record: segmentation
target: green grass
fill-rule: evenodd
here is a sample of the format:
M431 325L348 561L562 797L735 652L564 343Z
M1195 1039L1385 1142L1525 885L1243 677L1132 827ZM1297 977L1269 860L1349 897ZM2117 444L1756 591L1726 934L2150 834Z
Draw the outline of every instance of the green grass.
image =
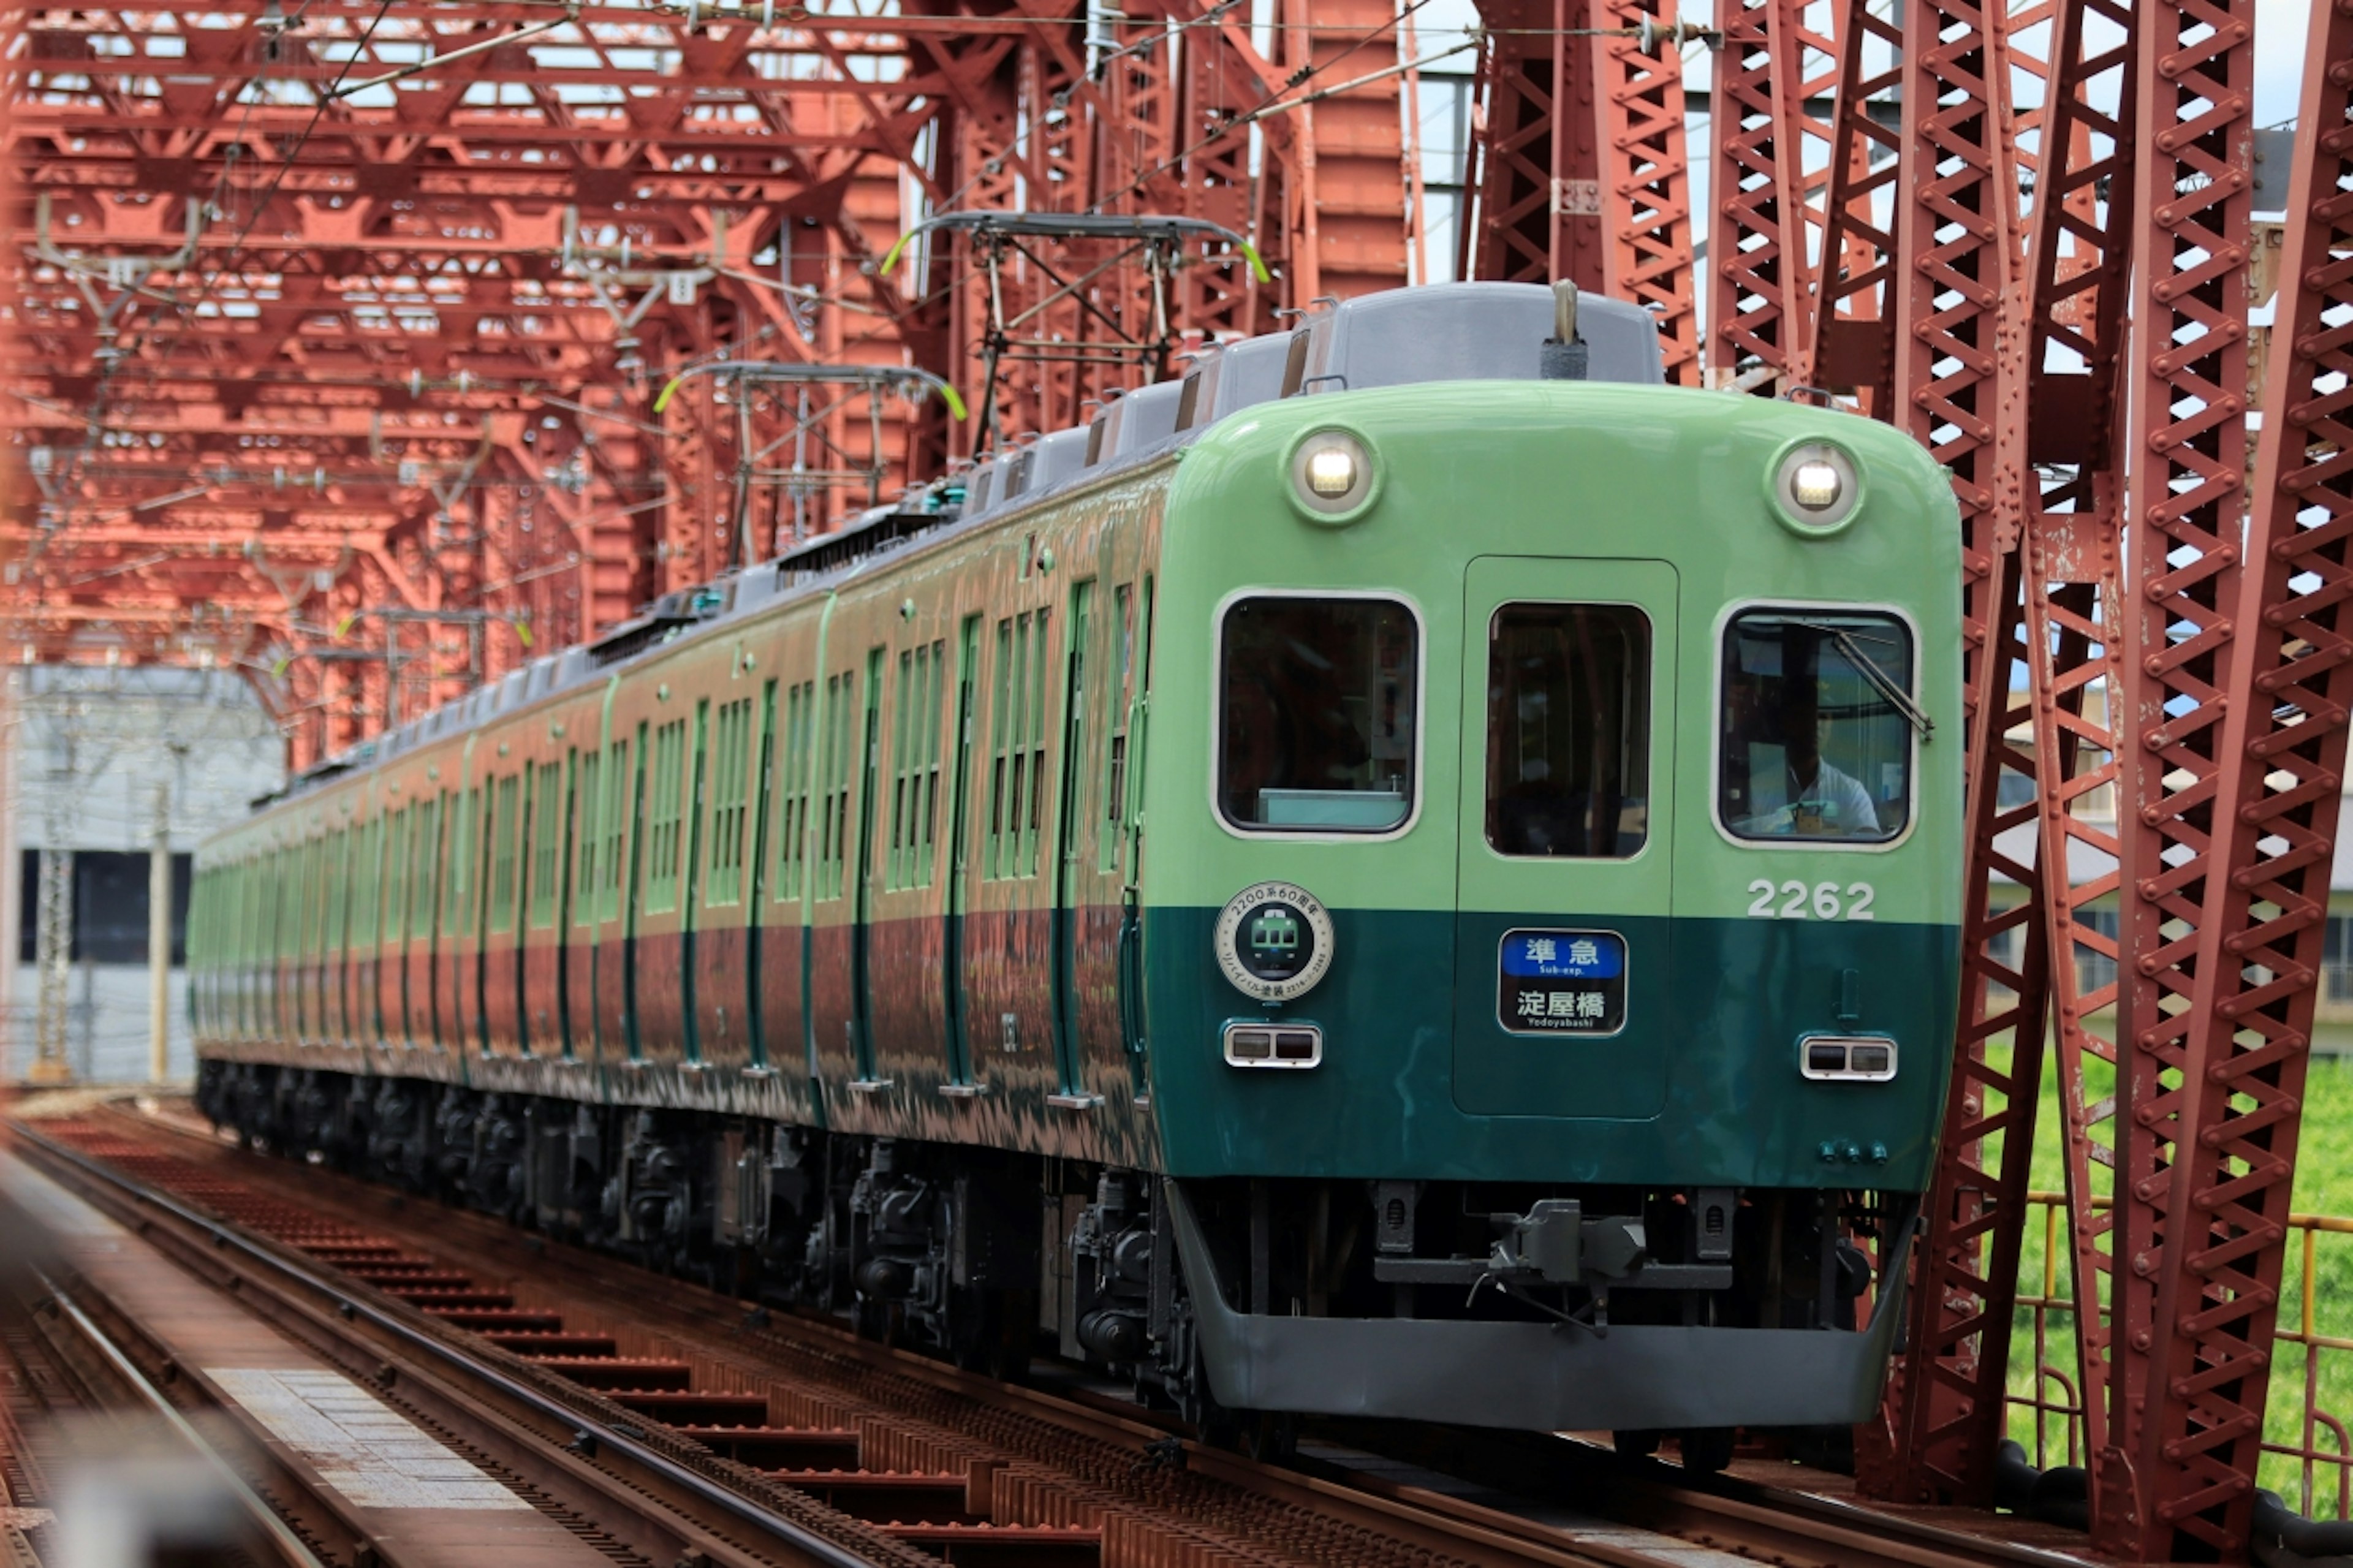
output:
M2293 1208L2297 1215L2353 1216L2353 1057L2315 1056L2307 1076ZM2316 1237L2312 1329L2316 1335L2353 1342L2353 1234L2321 1233ZM2277 1346L2265 1423L2267 1442L2300 1445L2306 1402L2306 1347L2282 1340ZM2326 1464L2316 1470L2308 1497L2301 1463L2287 1455L2265 1454L2260 1482L2282 1494L2294 1508L2329 1517L2344 1517L2342 1470ZM2073 1297L2070 1241L2063 1220L2057 1231L2056 1258L2048 1258L2042 1210L2031 1215L2020 1270L2020 1296ZM2063 1127L2053 1073L2047 1066L2037 1116L2031 1185L2040 1193L2063 1190ZM2353 1421L2353 1348L2322 1348L2314 1359L2312 1404L2325 1415ZM2304 1232L2290 1231L2277 1326L2282 1333L2298 1331L2304 1321ZM2063 1310L2044 1312L2044 1364L2074 1384L2078 1371L2072 1318ZM2033 1388L2035 1309L2022 1303L2015 1317L2009 1383L2014 1398ZM2069 1463L2067 1422L2045 1417L2042 1462ZM2010 1433L2035 1454L2034 1413L2013 1405ZM2087 1091L2093 1099L2107 1093L2113 1081L2105 1064L2089 1063ZM2348 1445L2324 1426L2315 1435L2323 1451L2343 1452ZM2061 1384L2046 1377L2045 1396L2062 1397Z

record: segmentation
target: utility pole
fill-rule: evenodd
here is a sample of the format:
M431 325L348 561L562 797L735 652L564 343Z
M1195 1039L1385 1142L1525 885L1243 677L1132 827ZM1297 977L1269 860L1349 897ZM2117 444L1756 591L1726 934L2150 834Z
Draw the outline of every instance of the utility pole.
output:
M66 846L70 836L67 812L73 792L79 705L69 700L48 713L53 726L44 801L36 941L37 990L36 1056L26 1078L36 1084L63 1084L72 1078L67 1042L73 916L73 853Z
M172 856L170 843L170 785L166 780L157 784L154 828L151 856L149 947L151 1021L149 1081L161 1084L169 1078L169 985L173 900Z
M18 773L23 737L15 693L23 676L14 672L0 679L0 1085L12 1078L15 1044L14 984L21 940L21 868L17 809L19 801Z
M40 850L36 962L37 973L36 1038L36 1056L26 1078L36 1084L60 1084L71 1079L66 1035L69 998L73 861L72 851L52 847L64 831L61 814L53 807L45 814L45 837L52 840Z

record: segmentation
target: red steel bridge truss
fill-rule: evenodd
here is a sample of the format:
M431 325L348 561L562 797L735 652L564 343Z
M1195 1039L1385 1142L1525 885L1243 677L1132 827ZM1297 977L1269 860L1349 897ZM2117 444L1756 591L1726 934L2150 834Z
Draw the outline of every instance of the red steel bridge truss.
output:
M1426 267L1412 16L1391 0L898 1L623 5L534 0L127 0L104 9L19 9L5 23L11 245L5 374L19 481L0 524L10 658L243 665L307 762L934 474L970 456L971 426L873 381L691 374L724 363L918 367L971 391L994 344L999 430L1069 424L1199 336L1263 331L1314 301L1404 283ZM1881 1418L1858 1436L1863 1482L1883 1495L1985 1504L1992 1495L2039 1082L2056 1067L2067 1181L2096 1543L2128 1561L2245 1554L2353 686L2353 0L2314 0L2305 85L2276 268L2259 268L2253 204L2254 0L1721 0L1713 26L1705 214L1692 212L1684 57L1698 47L1670 0L1482 0L1459 273L1579 282L1652 307L1680 383L1834 401L1910 429L1951 471L1965 535L1971 824L1964 996L1939 1174L1915 1258L1912 1323ZM1156 215L1197 219L1250 240L1265 276L1222 239L1157 248L938 227L881 264L924 216L953 211Z

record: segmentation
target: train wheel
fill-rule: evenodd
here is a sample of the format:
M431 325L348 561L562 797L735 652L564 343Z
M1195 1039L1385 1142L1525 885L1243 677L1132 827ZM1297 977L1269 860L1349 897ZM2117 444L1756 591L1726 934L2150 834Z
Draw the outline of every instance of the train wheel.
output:
M1619 1455L1633 1458L1649 1458L1656 1455L1664 1435L1658 1429L1629 1429L1613 1432L1613 1447Z
M1035 1294L1030 1292L968 1289L956 1291L952 1299L952 1325L948 1348L949 1359L963 1370L976 1372L1001 1382L1020 1382L1027 1377L1033 1352L1037 1310Z
M855 1299L852 1308L852 1324L854 1332L860 1338L886 1345L896 1345L901 1342L901 1318L893 1303L870 1299L861 1295Z
M1298 1433L1296 1417L1289 1413L1249 1411L1238 1413L1236 1448L1246 1457L1264 1464L1287 1466L1296 1456Z
M1683 1468L1695 1473L1712 1475L1722 1471L1731 1463L1736 1429L1729 1427L1687 1429L1679 1435Z

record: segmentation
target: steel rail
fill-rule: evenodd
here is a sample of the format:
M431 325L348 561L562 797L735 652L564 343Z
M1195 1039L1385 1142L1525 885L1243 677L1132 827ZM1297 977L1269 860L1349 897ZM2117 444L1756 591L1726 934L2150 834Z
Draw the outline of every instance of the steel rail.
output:
M1490 1568L1672 1568L1672 1557L1612 1542L1588 1542L1549 1532L1531 1536L1510 1529L1510 1519L1472 1510L1447 1512L1189 1445L1183 1468L1250 1493L1282 1519L1314 1515L1410 1552ZM355 1296L317 1281L310 1270L287 1264L227 1222L214 1220L142 1182L12 1121L30 1150L79 1179L90 1178L108 1194L159 1210L224 1247L231 1247L300 1281L391 1328L407 1330ZM1160 1426L1106 1410L1075 1411L1053 1399L923 1362L934 1387L987 1398L991 1392L1022 1397L994 1401L997 1407L1055 1419L1071 1435L1137 1451L1164 1438ZM324 1216L337 1207L311 1190L297 1198L266 1179L249 1182L252 1190L279 1203L307 1202ZM626 1447L610 1427L567 1407L554 1406L568 1428ZM838 1345L819 1331L807 1336L817 1349L837 1352L852 1345L871 1352L878 1348L847 1337ZM505 1233L508 1227L482 1216L436 1209L435 1214ZM427 1344L477 1377L485 1373L454 1349L431 1345ZM206 1142L195 1131L142 1121L145 1133L168 1129L176 1136ZM914 1369L885 1358L874 1370L902 1373ZM369 1228L394 1235L401 1228L371 1217ZM435 1231L442 1254L452 1251L448 1232ZM1150 1504L1129 1504L1135 1513L1154 1511ZM644 1426L661 1427L659 1417L645 1416ZM1179 1510L1171 1520L1189 1523ZM579 1294L576 1283L561 1294Z
M2083 1560L2056 1551L1985 1538L1827 1497L1728 1479L1694 1481L1661 1464L1630 1465L1594 1445L1542 1435L1445 1431L1438 1447L1455 1449L1451 1463L1423 1446L1393 1444L1340 1423L1342 1442L1533 1497L1556 1489L1564 1461L1604 1483L1577 1489L1577 1500L1620 1522L1720 1549L1733 1542L1766 1557L1873 1568L2079 1568ZM1137 1451L1177 1438L1188 1470L1289 1507L1330 1511L1345 1507L1451 1536L1460 1547L1483 1552L1567 1553L1630 1567L1659 1563L1656 1553L1577 1539L1536 1521L1408 1482L1322 1463L1313 1475L1270 1466L1190 1441L1175 1415L1078 1391L1029 1388L987 1378L939 1361L875 1345L824 1320L776 1313L758 1331L700 1309L684 1291L653 1305L665 1331L683 1337L771 1338L796 1349L859 1359L871 1370L1050 1424L1085 1441ZM441 1248L497 1248L512 1229L495 1217L435 1206L434 1214L452 1225L431 1235ZM596 1288L581 1270L609 1263L552 1247L531 1260L534 1277L554 1294L576 1294ZM111 1105L105 1113L141 1133L190 1142L217 1154L220 1147L192 1125ZM403 1229L403 1217L359 1206L370 1227ZM393 1194L352 1177L357 1194L389 1205ZM270 1188L273 1171L242 1173Z
M37 1264L30 1268L49 1301L142 1403L145 1404L217 1475L239 1504L266 1534L280 1558L297 1568L328 1568L221 1454L168 1400L121 1347Z
M327 1299L346 1320L360 1319L462 1377L488 1385L542 1417L556 1421L617 1453L737 1521L765 1532L828 1568L868 1568L868 1560L679 1463L618 1428L556 1400L414 1327L327 1278L275 1255L231 1225L220 1221L39 1134L23 1121L9 1121L10 1133L40 1152L111 1188L133 1204L153 1207L210 1237L215 1247L236 1252Z

